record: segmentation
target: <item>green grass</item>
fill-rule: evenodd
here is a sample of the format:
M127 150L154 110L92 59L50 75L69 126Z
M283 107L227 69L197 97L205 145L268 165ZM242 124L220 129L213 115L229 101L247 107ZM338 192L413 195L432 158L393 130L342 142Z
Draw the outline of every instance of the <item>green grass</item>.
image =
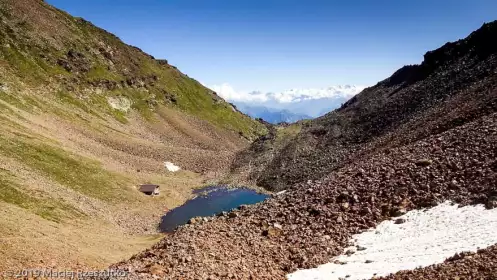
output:
M3 115L0 114L0 125L2 125L2 133L5 133L5 129L7 128L11 128L14 130L20 131L24 131L25 129L25 127L24 127L18 123L13 121L7 117ZM17 116L15 112L11 111L6 111L9 113ZM0 145L0 149L2 148ZM10 108L7 109L10 110Z
M53 48L51 51L37 49L32 45L16 39L14 42L7 45L5 44L0 47L0 58L3 58L7 63L23 81L33 86L38 86L46 84L49 80L49 77L58 76L69 76L70 74L62 67L56 64L50 64L41 57L42 53L44 55L50 53L58 58L61 54ZM2 38L8 42L9 37L2 33Z
M1 102L0 103L0 112L3 113L13 113L13 111L10 107L5 104ZM1 91L0 94L1 95ZM1 97L0 98L1 100Z
M141 116L147 120L153 119L153 114L154 114L153 110L149 107L149 101L153 99L153 95L148 92L141 90L130 88L124 89L119 89L109 92L109 95L114 96L123 96L129 99L132 103L131 108L139 112ZM104 101L110 109L111 114L119 121L123 121L127 122L127 118L125 121L125 112L118 113L115 111L119 111L109 107L107 100Z
M188 77L172 67L166 67L158 64L154 59L134 48L126 45L117 37L89 23L73 17L65 13L58 12L53 20L68 21L75 24L69 24L66 31L71 35L63 40L57 42L60 47L56 49L49 41L37 45L35 39L43 39L45 34L40 34L40 38L30 38L37 35L29 32L29 24L15 26L8 30L0 32L1 38L10 43L10 47L0 46L0 58L6 60L16 78L33 86L41 87L49 81L57 86L60 76L65 76L65 83L69 82L69 86L82 90L86 87L90 87L87 82L106 80L118 82L131 78L153 80L154 86L148 84L146 90L130 88L119 89L104 93L103 95L120 95L128 97L133 103L132 109L137 111L145 120L154 120L155 105L166 105L164 98L164 93L170 93L176 96L177 100L176 104L166 106L175 106L188 114L207 121L218 127L243 134L247 138L252 139L267 132L264 126L252 119L232 110L226 102L220 101L198 82ZM126 114L112 109L99 101L97 110L91 102L92 95L88 101L78 100L66 93L58 93L63 102L72 104L87 113L93 114L104 112L123 124L127 123ZM57 59L65 57L70 49L74 49L83 54L92 66L87 73L69 72L56 63ZM109 68L107 59L103 58L101 54L96 54L102 46L94 42L102 42L115 52L112 59L116 67ZM28 34L32 37L20 37L15 34ZM6 24L1 26L10 26Z
M15 205L28 210L35 214L52 221L59 222L64 219L83 216L83 214L75 208L67 204L57 200L36 198L23 191L19 184L17 183L13 174L6 170L0 168L0 201Z
M131 107L139 112L141 116L147 120L152 120L153 116L153 112L150 108L146 100L140 99L139 99L134 102L133 103Z
M40 143L37 143L33 140L27 139L21 135L15 139L0 138L0 154L9 157L13 158L42 173L51 179L67 187L86 195L106 201L112 201L127 200L129 193L125 187L126 179L103 169L100 163L81 157L73 155L59 148Z
M34 105L32 100L27 101L22 98L13 95L0 90L0 100L2 100L7 103L14 106L14 107L30 112L33 110Z
M12 45L8 47L3 44L0 48L0 55L8 62L10 66L14 68L19 76L26 82L33 84L39 84L44 81L46 77L42 68L33 60L26 56L16 48Z
M64 91L58 91L56 95L59 100L63 102L68 103L82 110L87 113L93 114L93 111L82 101L77 98L74 97L71 93Z
M219 127L229 129L237 132L241 132L245 137L252 138L267 132L265 127L261 124L250 118L232 110L231 106L227 103L223 101L217 101L215 97L208 92L210 91L196 81L172 69L167 70L163 70L160 79L166 89L177 96L177 104L179 108L188 113L206 120Z
M70 93L65 91L58 91L56 95L59 101L68 104L72 105L74 107L78 108L87 113L101 119L105 121L105 120L96 110L92 109L93 104L89 104L84 101L74 97L74 93ZM79 113L75 113L72 111L61 112L60 113L61 109L53 109L55 110L59 110L59 115L68 118L73 118L72 114L73 115L83 120L88 122L87 118Z
M115 109L111 109L110 114L118 121L123 124L125 124L129 123L128 119L126 118L126 114L123 112L119 110Z
M285 127L277 127L277 138L282 138L295 137L301 131L302 127L303 126L299 123L295 123Z
M106 96L97 94L94 94L90 96L90 100L89 102L91 105L96 111L97 107L100 111L105 113L111 116L118 121L124 124L130 123L126 117L126 113L116 109L112 108L109 104Z
M70 73L65 70L62 66L58 65L51 65L49 64L45 61L41 59L38 59L37 61L37 65L42 69L50 76L70 76Z
M275 142L274 143L275 147L281 147L287 144L299 134L302 128L302 124L300 123L296 123L285 127L281 126L276 127L277 133L276 131L276 135Z
M28 102L27 104L18 98L15 97L0 90L0 100L4 102L0 102L0 123L7 123L10 127L22 128L19 124L11 121L4 115L9 115L10 117L14 117L21 120L25 120L25 118L4 103L7 103L12 106L29 111L32 109L32 105Z
M122 80L122 77L116 73L111 71L107 69L107 67L101 64L96 64L95 66L91 67L90 71L86 74L86 78L91 81L108 80L114 81L118 81Z

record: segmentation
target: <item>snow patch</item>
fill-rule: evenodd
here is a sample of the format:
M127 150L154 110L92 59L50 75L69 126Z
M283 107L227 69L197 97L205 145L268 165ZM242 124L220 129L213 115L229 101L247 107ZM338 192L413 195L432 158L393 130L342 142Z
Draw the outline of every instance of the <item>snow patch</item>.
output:
M113 109L118 110L125 112L128 112L131 108L132 103L128 98L124 97L107 97L108 104L113 108Z
M284 191L277 192L275 195L277 196L285 194L287 191L288 190L282 190Z
M172 172L176 172L180 170L180 167L175 165L174 163L166 161L165 163L164 161L164 165L168 170L168 171Z
M335 258L331 262L312 269L300 270L286 276L290 280L330 280L343 278L350 279L368 279L374 276L385 276L403 270L410 270L444 262L444 260L458 253L466 251L475 251L479 248L485 248L497 243L497 209L487 210L483 205L460 207L456 204L446 202L428 210L414 210L399 218L405 219L405 223L395 224L395 220L381 222L375 229L353 236L355 247L362 249L349 256L344 254ZM351 248L344 249L344 253Z
M2 91L6 93L9 93L10 91L10 89L7 85L0 83L0 91Z

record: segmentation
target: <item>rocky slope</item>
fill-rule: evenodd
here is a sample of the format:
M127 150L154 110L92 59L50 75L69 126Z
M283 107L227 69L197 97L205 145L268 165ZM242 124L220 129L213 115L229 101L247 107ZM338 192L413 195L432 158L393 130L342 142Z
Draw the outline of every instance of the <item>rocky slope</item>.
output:
M144 249L156 240L156 227L163 210L183 203L191 194L191 188L200 186L220 173L228 166L236 152L266 130L262 124L242 114L214 93L163 60L158 60L83 19L73 17L40 0L0 0L0 270L33 267L40 265L64 268L103 267ZM135 185L149 182L161 185L162 195L157 198L147 197L137 191ZM163 166L167 160L181 167L182 171L171 173Z
M282 140L281 131L271 130L268 136L258 140L244 156L252 156L249 163L268 161L269 171L259 166L260 180L265 186L288 190L261 204L240 209L224 216L182 227L150 249L114 266L129 271L133 279L270 279L285 279L285 275L300 268L308 268L329 262L330 258L342 253L352 235L373 227L383 220L398 216L410 210L433 206L447 200L462 204L485 204L487 208L497 208L497 78L496 65L497 46L492 40L497 34L497 21L484 26L464 40L449 44L436 51L427 53L423 65L403 68L388 79L362 93L339 110L317 120L295 126L281 128L287 132ZM427 279L449 279L460 275L469 277L491 277L497 275L495 262L485 262L496 253L495 246L466 258L455 257L441 265L411 272L401 272L387 279ZM280 153L272 159L266 153L274 153L279 149ZM261 154L266 155L261 161L256 157Z
M443 264L431 266L427 268L419 269L412 271L403 271L391 276L380 278L379 279L443 279L495 279L497 272L497 265L496 261L497 257L497 246L492 246L491 248L479 250L477 254L471 253L465 253L456 255L448 260Z
M249 163L260 167L251 171L250 178L266 188L280 190L290 185L310 179L317 179L330 172L363 155L407 144L458 126L495 111L496 60L497 46L493 39L497 36L497 21L486 24L466 38L452 43L448 43L439 49L426 53L424 60L420 65L405 66L397 71L389 78L363 91L339 109L306 124L300 133L291 139L286 146L278 147L273 146L274 138L264 137L255 142L251 148L239 154L233 166L234 172L246 171Z
M182 275L185 279L208 279L225 279L228 274L234 279L284 279L285 274L300 268L309 268L328 262L331 257L341 253L351 235L374 226L381 221L411 209L432 206L447 199L463 204L483 203L491 207L496 207L497 195L495 184L497 177L496 161L497 155L497 113L426 139L419 142L372 155L346 165L321 180L296 185L287 192L264 203L239 211L231 217L222 217L206 223L184 227L149 250L115 267L132 271L135 276L148 279L154 275L164 275L168 279L176 279Z

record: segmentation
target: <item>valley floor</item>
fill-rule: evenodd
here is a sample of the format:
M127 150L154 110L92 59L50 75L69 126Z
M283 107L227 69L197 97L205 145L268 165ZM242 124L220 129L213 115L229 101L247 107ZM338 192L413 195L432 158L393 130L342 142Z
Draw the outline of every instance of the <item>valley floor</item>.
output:
M68 100L57 98L45 92L18 91L4 85L0 91L0 191L0 271L25 268L50 267L62 269L104 268L113 263L126 259L156 243L163 235L158 233L159 220L166 210L180 205L192 196L191 191L212 181L229 163L235 151L247 144L236 133L230 134L178 111L161 106L149 121L135 111L129 111L125 124L104 111L94 110L75 99ZM150 197L139 192L135 186L145 183L160 184L161 196ZM174 172L170 171L172 163Z

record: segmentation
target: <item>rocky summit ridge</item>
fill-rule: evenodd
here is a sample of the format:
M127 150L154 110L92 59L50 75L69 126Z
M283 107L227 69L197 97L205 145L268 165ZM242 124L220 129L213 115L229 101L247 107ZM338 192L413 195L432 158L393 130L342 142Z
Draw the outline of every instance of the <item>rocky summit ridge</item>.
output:
M285 145L281 145L277 138L266 135L254 142L250 148L240 153L232 168L267 188L280 190L297 183L311 179L318 179L330 172L364 155L396 147L417 141L431 135L437 134L488 114L494 112L496 107L495 100L495 57L497 46L493 39L497 34L497 22L485 24L466 38L456 42L448 43L436 50L427 52L421 65L412 65L401 68L388 78L374 86L367 88L347 102L340 108L310 122L302 122L299 126L299 133L292 135ZM249 163L257 168L247 168Z

